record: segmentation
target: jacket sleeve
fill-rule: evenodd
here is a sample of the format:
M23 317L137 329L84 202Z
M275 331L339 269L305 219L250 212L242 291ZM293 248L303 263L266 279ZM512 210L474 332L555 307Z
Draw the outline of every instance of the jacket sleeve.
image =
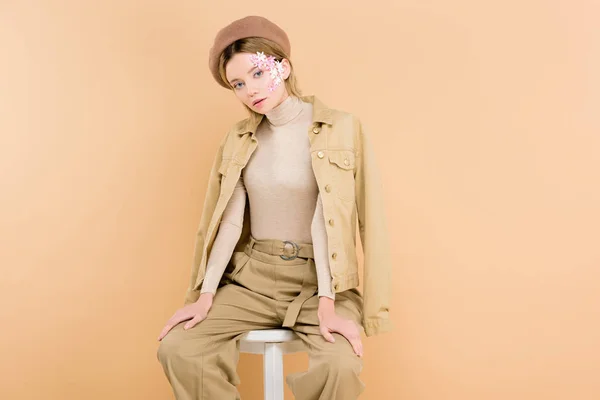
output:
M360 237L364 255L363 304L363 323L366 335L371 336L391 330L392 324L389 315L392 283L391 276L391 262L390 249L382 186L379 169L370 138L360 121L356 118L356 163L355 180L356 202Z
M220 193L221 183L221 177L219 172L219 168L221 164L223 151L228 135L221 140L217 153L214 158L210 172L202 211L200 221L195 240L193 261L191 269L190 283L186 292L184 304L188 304L197 301L201 292L194 289L198 274L207 232L210 222L215 210Z

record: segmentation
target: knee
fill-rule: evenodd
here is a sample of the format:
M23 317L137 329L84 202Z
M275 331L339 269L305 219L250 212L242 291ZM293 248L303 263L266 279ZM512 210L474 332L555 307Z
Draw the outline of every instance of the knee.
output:
M190 354L187 353L197 353L197 350L202 347L202 340L192 340L188 332L180 330L176 327L169 332L161 341L157 351L157 359L163 364L174 361L176 362L185 358Z
M172 329L161 341L157 350L157 358L163 365L172 364L189 363L199 356L203 355L208 349L208 344L209 340L208 336L200 335L192 335L187 331Z
M171 335L167 334L161 341L157 350L157 357L159 361L163 364L167 364L169 360L181 354L181 342L175 335Z

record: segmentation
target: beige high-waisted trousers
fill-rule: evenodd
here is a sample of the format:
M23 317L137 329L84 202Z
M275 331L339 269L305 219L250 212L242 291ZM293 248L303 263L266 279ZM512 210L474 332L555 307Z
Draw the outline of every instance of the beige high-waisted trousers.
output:
M298 244L300 249L295 259L282 259L282 255L289 258L288 250L290 246L279 240L257 240L251 238L244 252L236 252L232 258L235 268L231 276L231 283L222 286L217 291L207 318L189 330L182 329L186 321L175 326L161 341L157 354L177 400L236 400L241 398L236 387L240 382L236 369L239 356L239 337L251 330L287 327L293 329L304 342L309 356L308 371L289 375L286 380L297 400L355 400L364 389L364 385L359 378L363 363L343 336L334 333L335 343L326 342L320 333L317 312L318 307L317 278L311 244ZM354 320L361 328L362 297L356 289L336 293L335 308L339 316Z

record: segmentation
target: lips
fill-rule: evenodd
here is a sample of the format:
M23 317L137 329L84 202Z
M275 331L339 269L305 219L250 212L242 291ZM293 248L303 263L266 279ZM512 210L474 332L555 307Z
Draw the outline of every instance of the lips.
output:
M265 100L265 98L261 99L259 99L253 102L253 106L255 106L259 103Z

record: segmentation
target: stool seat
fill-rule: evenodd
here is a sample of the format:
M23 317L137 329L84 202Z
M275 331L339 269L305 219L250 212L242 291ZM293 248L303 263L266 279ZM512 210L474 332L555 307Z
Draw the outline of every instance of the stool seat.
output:
M263 330L254 330L249 332L245 334L241 340L248 342L266 342L270 343L277 342L287 342L295 340L299 340L298 336L290 329L267 329Z
M304 345L297 335L292 330L286 329L266 329L264 330L256 330L250 331L242 336L240 339L240 352L254 354L265 354L267 349L266 344L277 344L277 349L283 354L287 354L302 351L304 350Z
M284 400L283 375L283 355L306 350L304 344L294 331L284 328L282 329L270 329L249 331L240 338L239 345L240 352L254 354L263 354L263 360L264 400Z

